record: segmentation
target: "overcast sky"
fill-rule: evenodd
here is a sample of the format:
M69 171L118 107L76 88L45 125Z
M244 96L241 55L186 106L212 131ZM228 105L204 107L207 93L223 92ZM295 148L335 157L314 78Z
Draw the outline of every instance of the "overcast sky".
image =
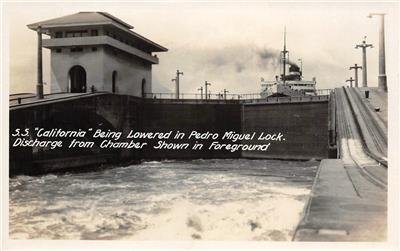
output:
M168 48L169 52L157 53L161 63L153 67L153 86L155 92L164 91L160 84L173 91L172 79L177 69L183 71L184 75L181 79L181 92L194 93L206 80L212 83L211 89L214 94L226 88L232 93L256 93L260 91L260 77L272 80L279 72L277 56L282 48L284 26L287 26L287 46L292 62L302 57L305 80L310 80L314 75L317 79L317 88L321 89L341 86L353 73L347 68L355 63L361 64L361 50L353 48L366 34L368 43L372 43L376 47L368 50L368 79L371 86L376 86L378 70L378 17L371 19L365 17L371 12L382 12L389 13L386 17L386 43L387 71L389 85L397 72L398 38L398 9L394 3L256 3L221 3L217 4L205 3L118 3L87 4L73 3L25 3L9 4L4 7L5 18L9 41L10 77L10 93L35 91L36 73L36 33L26 28L27 24L71 14L81 11L105 11L131 24L136 32ZM44 81L50 84L49 51L44 49Z

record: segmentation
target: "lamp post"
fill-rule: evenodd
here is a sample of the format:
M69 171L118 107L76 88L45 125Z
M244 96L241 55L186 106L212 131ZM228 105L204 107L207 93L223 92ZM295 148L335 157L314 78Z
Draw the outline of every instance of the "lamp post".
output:
M196 90L200 91L201 97L202 100L203 98L203 87L201 87Z
M362 67L357 65L356 63L354 66L349 67L349 71L350 70L354 69L355 77L355 87L358 87L358 69L362 69Z
M207 97L209 94L207 90L207 86L210 86L212 84L206 81L205 82L205 95L206 95L205 99L208 99L208 97Z
M367 81L367 65L366 52L366 48L370 47L373 48L373 45L371 44L366 44L366 36L364 36L364 41L363 39L362 44L359 44L355 46L356 50L358 48L362 48L362 56L363 80L363 87L367 87L368 86Z
M379 67L378 84L378 88L386 92L387 92L387 79L385 65L385 42L384 19L385 13L370 13L367 17L371 18L374 16L380 16L379 40Z
M175 81L176 85L175 91L176 93L176 99L179 99L179 92L180 94L179 89L179 75L183 75L183 72L181 72L178 70L177 69Z
M346 80L346 82L350 82L350 87L353 87L353 84L352 84L354 80L351 76L350 79Z
M224 98L226 101L227 95L227 93L229 93L229 91L227 91L225 88L224 91Z

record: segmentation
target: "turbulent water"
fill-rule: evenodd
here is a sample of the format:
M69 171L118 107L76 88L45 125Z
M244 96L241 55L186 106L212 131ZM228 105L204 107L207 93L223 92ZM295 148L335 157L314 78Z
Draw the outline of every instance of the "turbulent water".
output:
M318 163L314 161L300 162L269 160L244 160L205 160L150 162L89 173L35 176L18 176L10 179L9 230L11 239L121 239L144 240L191 240L195 239L210 240L290 240L294 230L300 219L314 178Z

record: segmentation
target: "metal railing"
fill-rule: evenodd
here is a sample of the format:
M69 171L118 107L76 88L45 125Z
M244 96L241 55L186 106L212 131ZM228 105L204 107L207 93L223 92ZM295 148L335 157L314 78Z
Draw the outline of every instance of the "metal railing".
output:
M331 93L334 89L317 89L316 92L317 90L317 95L330 95Z
M317 92L317 96L288 97L274 97L262 98L259 93L237 94L225 94L221 93L213 94L203 95L199 93L180 93L179 98L181 100L221 100L219 101L228 100L235 100L240 101L244 103L253 103L276 102L303 102L321 100L329 99L329 96L333 89L318 89ZM31 103L36 96L35 94L31 94L27 93L26 96L16 97L19 94L11 94L9 101L11 106L20 105L26 103ZM145 93L144 97L148 99L160 99L177 100L175 94L176 93ZM94 93L93 92L81 93L72 94L67 92L59 92L57 93L45 94L46 99L43 101L48 101L48 98L59 95L66 95L58 98L70 98L74 96L82 96ZM95 93L110 93L108 92L96 91ZM25 100L29 100L31 102L25 102ZM40 102L36 100L35 102Z
M49 102L57 100L64 100L73 98L77 98L90 95L99 94L104 94L109 92L97 92L73 93L66 92L62 92L47 94L44 95L44 99L38 99L37 100L36 95L32 96L28 96L16 98L13 98L9 99L9 106L10 108L14 107L23 106L27 104L38 104L46 102Z
M303 102L322 101L328 101L330 96L328 95L318 95L316 96L304 96L292 97L288 96L282 97L270 97L258 99L245 99L241 101L242 103L247 104L254 104L275 103L294 103L299 102L299 103Z
M197 93L180 93L178 99L185 99L208 100L250 100L265 99L260 96L260 93L236 94L222 94L224 93L208 94L208 95ZM175 93L145 93L144 97L150 99L177 99ZM303 98L330 95L332 89L319 89L315 91L317 92L317 96L290 97L279 97L285 99L292 99L292 100L296 99L300 100ZM276 97L271 97L268 99L276 99Z
M206 96L205 94L195 93L180 93L179 95L179 99L190 99L211 100L231 100L252 99L257 99L261 98L260 94L258 93L242 94L225 94L221 93L213 94L209 94ZM145 93L144 97L146 98L153 99L177 99L175 93Z

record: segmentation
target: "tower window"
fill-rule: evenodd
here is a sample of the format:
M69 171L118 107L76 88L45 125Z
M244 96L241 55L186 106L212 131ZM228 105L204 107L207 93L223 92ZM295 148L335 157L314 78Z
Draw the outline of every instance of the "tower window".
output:
M97 47L92 47L92 51L97 51Z
M82 52L83 50L83 48L81 47L74 47L69 50L72 52Z
M98 30L91 30L91 36L98 36Z
M56 53L61 53L62 51L62 49L61 48L57 48L56 51Z
M62 32L55 32L55 38L62 38L63 37L62 34L63 36Z
M86 30L78 30L74 31L67 31L66 33L66 37L83 37L88 35L88 31Z

